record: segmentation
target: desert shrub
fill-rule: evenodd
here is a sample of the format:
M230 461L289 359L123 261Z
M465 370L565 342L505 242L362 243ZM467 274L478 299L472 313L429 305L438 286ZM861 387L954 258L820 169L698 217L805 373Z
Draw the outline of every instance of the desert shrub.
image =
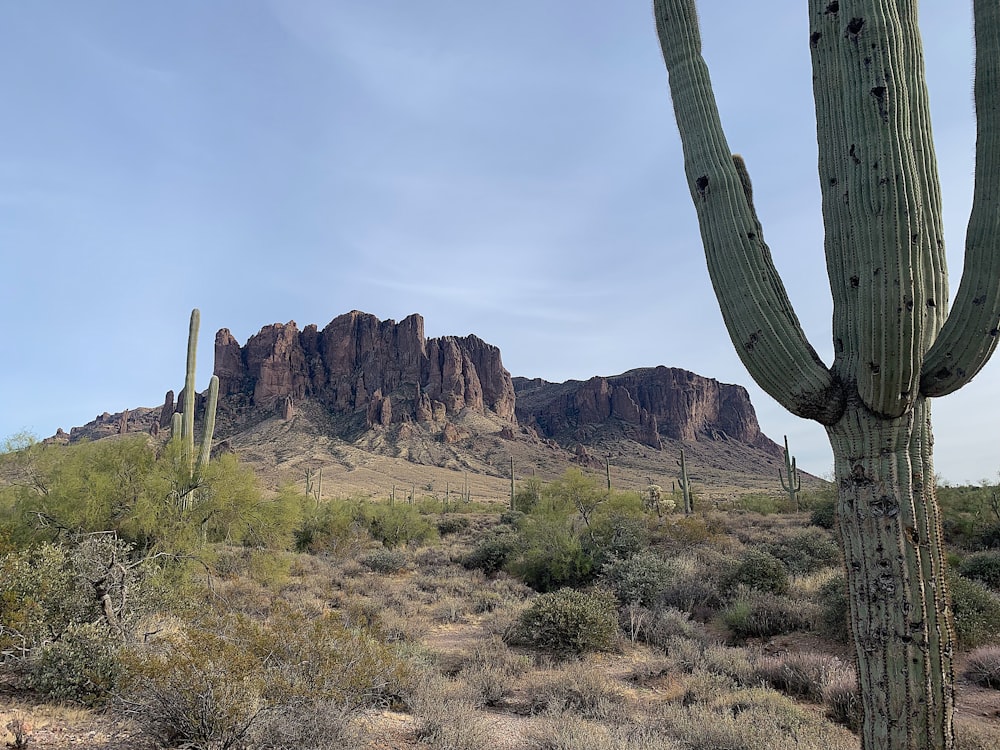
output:
M386 505L372 503L361 505L361 517L367 525L369 534L377 541L381 542L390 549L400 545L425 543L437 537L437 528L412 505Z
M664 649L677 638L687 639L701 643L706 643L711 639L701 624L691 620L688 613L675 608L658 606L652 609L630 606L621 612L622 628L633 635L633 640L641 640L652 646Z
M819 613L817 622L818 628L825 636L845 643L850 638L849 621L849 607L847 586L846 579L842 573L832 577L820 586L818 594Z
M826 715L833 721L846 727L855 732L859 731L862 722L863 710L856 675L853 668L846 668L842 671L832 676L824 687L823 692L823 702L826 708Z
M257 750L325 750L335 747L339 750L365 750L368 745L358 724L354 719L354 713L339 703L327 701L311 701L292 704L277 712L271 712L255 734L253 747Z
M462 560L463 566L470 569L478 569L489 575L504 569L510 561L518 555L521 549L521 540L513 529L506 527L501 527L481 539L465 556Z
M967 578L978 581L995 590L1000 590L1000 550L988 550L973 553L964 558L958 566L958 570L961 575Z
M986 644L1000 637L1000 597L981 583L949 573L948 582L951 597L955 629L959 647L967 649Z
M799 750L856 750L858 738L845 729L824 721L789 698L767 688L746 688L721 694L712 700L667 704L662 707L659 719L667 732L688 750L761 750L775 748L795 747Z
M541 595L534 599L521 614L515 636L517 641L539 648L562 653L578 653L607 650L613 645L617 629L617 614L614 596L605 590L589 593L564 588L558 591Z
M758 681L755 672L756 667L753 655L748 649L718 644L706 646L701 652L698 664L699 668L711 674L727 677L735 685L746 686Z
M389 574L398 572L406 567L407 563L407 556L405 552L398 550L381 548L370 551L359 559L360 563L375 572L383 574Z
M672 546L681 548L695 546L711 540L721 534L725 533L725 528L721 521L713 516L697 515L689 515L670 519L663 529L667 542Z
M835 528L836 522L836 497L832 495L818 498L812 506L812 510L810 514L810 524L825 529L831 530Z
M849 669L838 659L822 654L806 652L791 652L786 654L761 657L755 665L755 672L758 679L784 694L818 703L824 701L824 691L834 678L844 674L849 674Z
M786 506L788 502L783 499L773 495L769 495L761 493L748 493L739 497L738 506L743 510L758 513L762 515L768 515L789 510Z
M358 518L353 506L339 502L326 502L319 508L304 516L294 534L295 547L298 551L340 556L358 547L368 539L367 526Z
M460 679L468 686L473 702L478 706L499 706L511 691L517 678L531 667L531 659L526 656L514 653L501 638L493 636L477 645L470 660L464 665L459 674Z
M527 689L531 697L531 713L561 714L567 712L575 713L586 718L606 721L621 716L626 697L604 671L582 662L574 662L554 671L535 675Z
M621 603L647 605L655 600L674 575L674 566L651 550L645 550L626 559L615 559L602 567L602 576Z
M386 703L401 693L408 679L407 669L394 652L365 631L346 629L333 614L312 617L276 606L267 625L234 615L210 617L200 624L187 626L168 638L136 648L124 658L125 676L114 703L120 714L135 721L146 734L160 743L224 747L247 745L256 746L274 720L293 706L344 712Z
M718 584L705 575L700 575L692 570L678 574L661 592L657 602L658 606L675 608L689 613L698 620L708 620L723 603L723 597Z
M71 630L90 623L102 623L106 638L120 643L137 620L152 607L158 597L149 577L154 565L141 559L133 559L133 548L112 534L87 535L76 545L56 545L45 543L30 549L12 552L0 557L0 654L7 659L31 659L36 648L60 641ZM82 636L80 630L64 645L55 648L70 648L69 643L77 643ZM66 652L66 667L73 659ZM54 651L49 658L61 659Z
M407 702L413 715L420 721L417 736L420 741L434 748L445 750L477 750L496 745L496 739L491 733L488 723L483 721L474 702L465 695L466 685L432 674L427 674L417 681L407 697Z
M737 638L767 637L810 628L814 608L806 606L805 602L769 592L751 589L742 589L722 614L723 622Z
M749 549L742 553L734 566L723 575L722 585L726 591L731 591L741 586L775 594L782 594L788 591L790 583L787 569L779 559L761 550Z
M840 559L839 548L829 533L816 528L812 528L799 531L779 539L764 546L765 551L782 562L791 574L808 574L838 564Z
M964 674L973 682L982 687L1000 690L1000 645L978 647L969 654Z
M542 494L542 485L541 480L533 476L522 481L521 485L517 487L514 498L514 509L523 513L529 513L533 511L538 504Z
M47 641L57 638L73 623L90 621L99 615L96 601L86 586L79 585L66 548L58 545L43 544L31 549L9 553L0 558L0 649L7 656L27 656L30 650Z
M450 516L441 518L437 521L436 526L438 533L442 536L459 532L468 528L470 524L469 519L463 516Z
M617 559L624 559L635 555L648 547L649 539L648 523L641 499L636 493L612 493L609 499L597 509L588 528L585 537L591 556L600 564Z
M47 643L37 648L28 661L27 669L28 685L50 701L79 703L88 706L97 706L103 704L116 688L122 671L117 652L121 645L110 634L105 626L89 624L70 624L58 640Z
M548 592L564 586L576 586L588 582L592 576L594 562L568 524L567 519L556 516L548 517L526 517L521 533L522 545L518 555L508 564L507 569L537 591Z

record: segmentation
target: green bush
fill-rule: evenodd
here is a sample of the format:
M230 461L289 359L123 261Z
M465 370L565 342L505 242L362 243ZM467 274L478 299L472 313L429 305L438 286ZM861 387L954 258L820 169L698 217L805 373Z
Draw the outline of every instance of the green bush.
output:
M648 549L626 559L617 559L605 565L602 569L602 576L622 604L631 604L648 605L654 602L675 575L674 565Z
M959 565L958 570L961 575L967 578L978 581L995 590L1000 590L1000 550L987 550L973 553L964 558Z
M569 526L567 519L556 516L525 517L522 525L521 538L522 542L518 556L507 565L507 570L537 591L546 592L565 586L581 585L591 579L595 562L585 550L580 539Z
M623 509L611 508L608 512L599 514L594 520L586 538L590 554L596 561L607 561L628 558L639 553L648 546L648 534L646 520L641 510L630 512Z
M832 496L818 499L813 506L810 516L810 523L815 526L830 530L834 529L836 524L836 498Z
M519 619L519 624L515 631L515 638L520 642L539 648L562 653L579 653L607 650L613 645L617 629L617 611L614 596L606 591L587 593L567 588L558 591L540 595L530 603Z
M958 644L960 648L968 649L987 644L1000 637L1000 597L980 583L949 573L948 580Z
M366 504L361 507L361 518L366 522L370 535L390 549L400 545L425 543L437 537L437 528L414 507L409 505L396 505Z
M780 538L764 546L764 551L782 561L791 574L808 574L838 564L840 557L839 547L829 533L817 528L809 528Z
M818 628L827 637L843 642L847 642L850 636L849 621L849 606L846 579L842 573L832 577L821 585L818 592L819 615Z
M462 561L463 566L470 569L478 569L489 575L496 573L504 569L512 559L518 555L522 547L520 539L514 530L506 527L499 527L479 541L471 551L466 554Z
M28 685L50 701L79 703L88 706L99 706L105 702L117 686L122 670L117 656L120 646L110 635L105 626L89 624L71 624L62 634L60 639L40 646L32 655L27 664Z
M750 549L743 553L731 570L727 571L723 578L723 587L727 590L732 590L738 587L742 586L776 594L782 594L787 592L790 584L787 570L782 562L772 555L760 550Z
M360 560L361 564L378 573L387 574L395 573L405 568L408 562L406 554L402 551L382 548L374 550L361 557Z

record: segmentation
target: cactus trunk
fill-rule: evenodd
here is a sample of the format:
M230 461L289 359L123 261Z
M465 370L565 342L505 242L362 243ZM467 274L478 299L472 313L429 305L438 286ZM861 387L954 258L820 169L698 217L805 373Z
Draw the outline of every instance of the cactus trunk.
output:
M950 311L936 162L931 133L916 2L909 0L809 0L809 47L812 59L826 259L833 301L834 364L824 365L804 335L764 242L745 163L729 151L703 57L694 0L654 0L655 15L684 153L685 172L699 221L710 275L728 331L742 361L759 385L792 413L824 424L833 448L852 625L864 711L861 739L865 750L953 748L953 636L932 464L929 398L946 395L968 383L990 358L1000 335L1000 153L1000 2L975 0L977 142L975 188L961 283Z
M838 516L847 572L851 630L853 635L864 716L862 732L863 748L952 748L951 731L954 707L953 640L945 581L945 560L939 512L934 493L928 400L919 398L906 416L894 419L873 419L865 408L849 408L842 419L828 430L835 457L835 474L839 483Z

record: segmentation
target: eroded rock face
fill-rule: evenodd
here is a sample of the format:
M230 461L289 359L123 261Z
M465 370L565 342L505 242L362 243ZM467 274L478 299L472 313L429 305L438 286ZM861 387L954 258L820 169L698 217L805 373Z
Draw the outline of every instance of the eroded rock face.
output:
M741 386L725 384L681 369L662 367L635 369L613 377L595 377L585 382L574 381L556 385L540 380L514 379L518 400L517 418L520 423L532 427L543 437L563 438L590 426L603 425L615 420L627 428L630 436L639 442L659 448L661 437L685 441L733 439L773 452L779 448L761 432L747 391Z
M422 316L412 315L398 323L358 311L336 317L320 332L314 324L299 332L295 322L268 325L241 347L227 328L217 332L215 373L220 379L220 397L235 397L255 408L272 409L285 398L315 397L337 413L364 414L368 427L415 420L421 422L440 421L465 409L494 415L508 421L514 421L514 390L510 375L503 367L499 350L474 336L425 339Z

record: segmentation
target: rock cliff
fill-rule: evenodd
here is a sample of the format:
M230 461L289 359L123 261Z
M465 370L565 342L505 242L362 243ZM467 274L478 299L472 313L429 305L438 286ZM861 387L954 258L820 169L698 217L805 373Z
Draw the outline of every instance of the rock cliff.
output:
M322 331L310 324L300 331L294 322L266 326L241 347L227 328L217 332L215 343L215 374L220 378L220 402L231 411L251 409L270 411L287 408L288 399L315 398L337 414L351 416L369 428L409 421L442 422L463 411L492 415L510 423L514 420L514 390L510 374L504 369L499 350L474 336L425 338L422 316L412 315L399 322L381 321L371 314L355 311L335 318Z
M656 448L660 447L662 438L689 442L711 440L735 440L777 455L781 449L761 432L747 391L741 386L725 384L685 370L660 366L633 370L612 377L594 377L585 382L577 381L555 384L539 379L514 378L517 401L517 418L520 423L534 428L540 435L562 441L585 439L593 427L616 424L624 428L629 438Z

